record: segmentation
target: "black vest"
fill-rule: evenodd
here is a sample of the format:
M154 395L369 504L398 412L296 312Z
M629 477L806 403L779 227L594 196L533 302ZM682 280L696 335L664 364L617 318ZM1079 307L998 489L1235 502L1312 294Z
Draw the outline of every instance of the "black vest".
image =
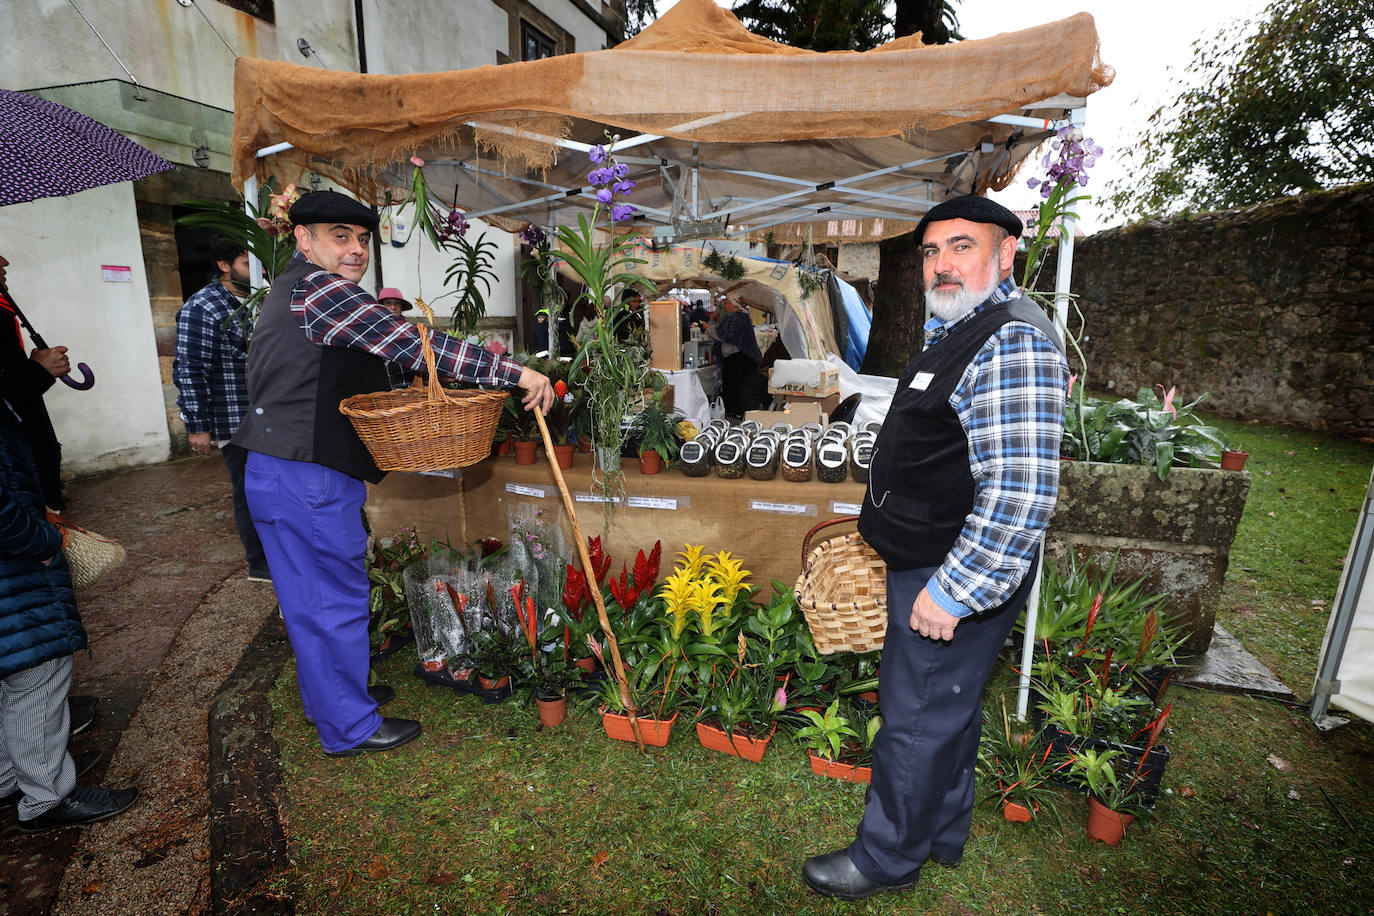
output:
M385 360L364 351L316 344L309 339L290 309L296 284L319 268L303 258L293 257L274 283L263 304L252 335L246 368L250 406L232 441L241 447L279 458L316 463L375 484L385 475L378 469L347 418L338 412L339 401L353 395L390 389Z
M1042 331L1062 349L1059 333L1041 309L1023 296L983 308L910 362L899 379L893 400L875 444L866 496L860 516L859 531L890 568L897 571L941 565L961 533L975 498L966 434L948 400L972 359L1002 326L1013 321L1029 323ZM925 387L911 387L918 374Z

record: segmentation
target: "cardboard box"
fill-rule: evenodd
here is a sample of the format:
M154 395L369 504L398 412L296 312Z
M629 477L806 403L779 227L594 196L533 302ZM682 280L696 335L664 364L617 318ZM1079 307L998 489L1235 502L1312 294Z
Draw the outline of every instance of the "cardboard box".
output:
M650 366L655 369L674 371L682 369L682 351L680 305L676 299L654 300L647 305L648 310L650 357Z
M839 393L839 370L823 361L811 360L779 360L770 371L768 392L777 395L798 395L815 398L822 398Z
M776 411L746 411L745 420L756 420L766 428L774 423L785 421L796 427L808 422L824 422L821 405L817 399L801 399L795 402L789 400L785 409Z
M818 411L828 417L838 406L841 400L841 395L838 391L823 397L816 397L801 395L787 394L783 396L786 405L795 411L805 405L811 405L816 407Z

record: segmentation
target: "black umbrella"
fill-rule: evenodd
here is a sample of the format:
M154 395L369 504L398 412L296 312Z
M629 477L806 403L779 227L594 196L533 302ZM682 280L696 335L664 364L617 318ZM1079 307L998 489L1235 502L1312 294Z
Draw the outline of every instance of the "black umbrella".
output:
M14 91L0 89L0 206L57 196L64 196L104 185L143 178L176 167L111 128L80 113L53 102ZM2 284L0 290L39 349L48 348ZM79 383L64 375L61 381L81 391L94 385L94 374L85 363L76 363L84 379Z

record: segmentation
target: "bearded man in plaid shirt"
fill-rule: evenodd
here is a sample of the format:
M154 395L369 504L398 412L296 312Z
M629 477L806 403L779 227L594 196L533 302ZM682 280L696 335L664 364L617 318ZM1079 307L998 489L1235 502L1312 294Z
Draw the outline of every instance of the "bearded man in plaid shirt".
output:
M178 404L192 452L208 456L213 445L219 448L232 482L235 521L252 581L267 581L271 579L262 544L255 530L244 494L246 450L228 441L238 427L249 405L246 372L247 347L251 328L240 299L249 293L248 252L222 238L215 243L212 254L218 276L188 299L176 315L177 331L172 377L178 389Z
M858 530L886 562L888 620L880 671L881 728L874 745L871 789L855 840L847 848L808 859L803 868L804 881L823 894L851 900L912 886L926 861L951 868L959 863L969 833L982 714L982 695L994 663L1032 588L1037 553L1055 503L1068 376L1059 331L1010 279L1022 223L1010 210L984 198L965 195L930 209L919 225L928 320L924 350L905 368L876 444Z

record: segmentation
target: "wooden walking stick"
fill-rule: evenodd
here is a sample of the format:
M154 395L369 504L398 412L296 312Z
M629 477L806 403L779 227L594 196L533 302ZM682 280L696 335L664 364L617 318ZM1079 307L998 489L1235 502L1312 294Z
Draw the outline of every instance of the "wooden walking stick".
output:
M619 686L621 700L626 709L627 717L639 750L644 753L645 747L637 718L637 708L631 694L616 638L611 628L595 572L588 553L587 544L576 515L574 502L558 465L542 408L536 406L534 412L541 434L547 459L552 470L572 527L584 573L597 610L599 623L610 648L615 677Z

